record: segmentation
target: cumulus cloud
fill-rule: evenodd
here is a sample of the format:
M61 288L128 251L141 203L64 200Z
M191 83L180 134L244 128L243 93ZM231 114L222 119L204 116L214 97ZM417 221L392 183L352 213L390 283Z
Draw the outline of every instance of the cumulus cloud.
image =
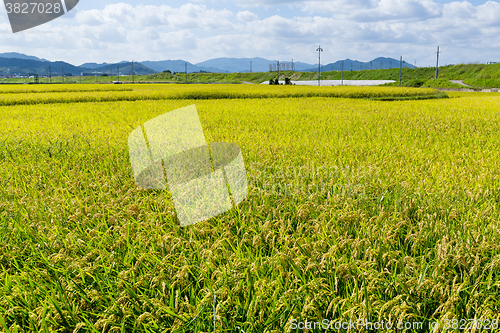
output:
M323 57L332 61L345 57L368 60L377 56L394 56L407 54L416 59L431 54L437 45L442 45L444 57L448 56L451 61L482 61L477 57L494 56L500 40L496 37L500 34L500 4L492 0L476 7L467 1L439 4L431 0L322 0L301 1L259 0L253 4L289 9L275 12L264 17L260 11L258 16L254 10L233 10L210 7L210 3L186 3L178 7L166 5L133 5L124 3L110 4L99 10L77 10L73 19L56 20L25 33L13 34L2 33L2 45L16 51L35 55L49 59L60 59L63 55L70 62L137 60L183 59L196 62L216 57L244 57L293 58L297 60L314 62L316 55L315 49L319 43L325 50ZM0 29L10 30L5 17L0 17ZM240 5L251 4L245 0L238 0ZM446 48L454 51L446 54ZM53 33L43 34L47 29Z
M258 16L255 14L249 11L239 11L236 16L239 21L244 22L249 22L254 21L258 19Z
M304 0L234 0L234 3L242 7L250 8L255 7L270 7L278 5L294 5L299 4L304 2Z
M338 19L353 20L363 22L369 21L404 20L425 20L429 18L440 16L440 9L438 4L430 0L356 0L352 1L346 0L334 0L329 2L321 1L309 1L305 2L301 5L301 9L305 12L312 14L326 13Z

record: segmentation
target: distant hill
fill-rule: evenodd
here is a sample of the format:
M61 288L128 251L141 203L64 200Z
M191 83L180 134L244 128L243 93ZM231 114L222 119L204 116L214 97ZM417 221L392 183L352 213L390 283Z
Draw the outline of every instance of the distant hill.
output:
M200 71L221 73L250 72L250 62L252 62L252 72L265 72L269 71L269 65L278 63L276 60L269 60L257 57L255 58L217 58L194 64L187 61L181 60L148 61L140 62L144 65L160 72L167 70L174 72L185 72L185 65L187 62L187 72L191 73ZM295 69L298 70L309 68L314 65L298 62L294 62ZM291 63L291 60L286 62Z
M103 66L92 68L77 66L61 61L52 62L48 61L41 61L13 58L4 58L0 57L0 73L23 74L30 74L49 75L49 70L52 76L61 76L62 73L66 74L79 75L83 72L83 75L92 75L96 73L117 74L117 66L119 66L120 74L124 75L128 75L132 74L132 62L123 62L116 64L108 64ZM137 75L146 75L155 73L157 72L139 63L134 63L134 73Z
M44 62L49 60L39 58L34 56L31 56L15 52L8 52L4 53L0 53L0 58L12 58L28 60L44 61Z
M362 62L355 60L347 59L343 60L344 64L343 71L350 71L351 69L354 71L374 69L382 69L399 68L399 60L391 58L379 57L367 62ZM321 70L324 71L338 71L342 69L342 59L334 63L330 63L325 65L321 64ZM318 72L318 65L314 66L301 71L314 72ZM406 62L405 61L402 67L414 69L414 66Z
M64 70L64 74L80 75L82 68L77 67L68 63L60 61L55 62L30 60L13 58L0 58L0 72L6 73L7 72L11 73L48 75L49 73L49 66L52 76L60 76Z
M109 75L111 74L116 75L119 69L121 75L132 75L132 62L126 62L122 61L122 62L115 64L109 64L99 67L92 69L92 72L105 73ZM133 66L133 71L135 75L147 75L156 73L158 72L142 64L134 61Z
M134 62L134 71L136 75L148 75L169 70L173 72L184 72L187 64L187 73L203 72L226 73L250 73L250 62L253 72L268 72L270 65L276 65L278 60L269 60L258 57L253 58L217 58L194 64L181 59L175 60L152 61ZM60 75L64 66L64 72L79 76L81 72L92 75L96 73L116 73L118 65L121 74L132 74L132 63L127 61L112 64L104 62L99 64L90 62L77 66L61 61L54 62L15 52L0 53L0 72L48 75L48 67L51 66L52 75ZM399 68L399 59L379 57L367 62L348 59L343 60L344 64L344 71L357 71L361 70ZM318 65L299 62L294 62L295 71L312 72L318 72ZM331 63L321 65L323 71L341 70L342 60ZM280 64L291 65L292 59L288 61L280 60ZM405 62L404 67L415 68L410 64Z
M162 61L144 61L140 63L145 66L153 69L158 72L162 72L168 70L172 72L185 72L186 68L185 69L185 64L187 64L187 72L191 73L203 71L208 72L224 72L226 71L218 68L210 67L195 65L187 61L181 60L164 60Z
M85 63L79 66L78 67L86 69L94 69L108 65L110 65L109 64L105 62L100 64L96 63Z
M262 58L256 57L254 58L218 58L209 60L202 62L196 64L196 66L219 68L224 72L250 72L250 62L252 62L252 72L265 72L269 71L269 64L277 64L277 60L269 60ZM298 62L294 62L295 70L301 70L312 67L314 65ZM292 60L287 61L279 61L283 63L287 62L291 64Z

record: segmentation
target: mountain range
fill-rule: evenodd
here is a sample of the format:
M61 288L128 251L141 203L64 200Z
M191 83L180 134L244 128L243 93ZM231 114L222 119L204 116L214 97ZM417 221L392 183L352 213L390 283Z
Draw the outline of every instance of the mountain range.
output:
M47 61L49 61L45 59L41 59L37 57L33 56L30 56L23 54L15 52L8 52L4 53L0 53L0 57L3 58L15 58L28 60Z
M269 60L257 57L253 58L217 58L194 64L183 60L144 61L136 62L122 61L118 63L85 63L78 66L62 61L50 61L33 56L12 52L0 53L0 73L6 74L11 73L48 75L59 76L63 73L73 75L100 75L104 73L115 76L119 69L120 75L129 75L133 72L137 75L146 75L164 71L179 72L217 72L221 73L244 72L268 72L272 65L276 68L277 60ZM363 62L349 59L341 60L321 66L321 71L341 70L343 61L343 69L347 71L352 70L383 69L399 67L399 60L380 57L368 62ZM319 70L317 65L300 62L293 62L294 70L314 72ZM292 61L281 61L279 65L291 68ZM405 63L404 67L414 68L412 64Z
M355 60L348 59L342 60L332 63L326 65L322 65L322 71L342 70L342 65L344 71L350 71L351 69L354 71L359 70L378 69L382 69L399 68L399 60L391 58L379 57L367 62L362 62ZM416 67L406 62L402 62L402 67L410 68L414 68ZM305 71L313 72L317 72L318 70L317 64L315 68L309 68Z

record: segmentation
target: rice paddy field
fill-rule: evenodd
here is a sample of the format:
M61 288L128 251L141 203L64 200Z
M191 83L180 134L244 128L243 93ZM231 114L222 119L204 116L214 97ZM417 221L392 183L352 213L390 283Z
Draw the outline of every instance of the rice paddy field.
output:
M324 87L240 85L22 85L0 86L0 332L374 332L405 332L496 331L500 324L500 93L439 93L432 89L384 87ZM133 129L158 115L195 103L208 142L230 142L241 146L250 190L247 199L229 212L188 227L180 227L169 191L148 191L135 186L126 140ZM385 323L384 330L372 325Z

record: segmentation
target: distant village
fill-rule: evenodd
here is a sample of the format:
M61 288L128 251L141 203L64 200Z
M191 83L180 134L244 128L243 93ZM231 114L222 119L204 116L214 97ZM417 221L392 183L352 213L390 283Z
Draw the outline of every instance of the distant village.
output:
M48 78L49 76L48 74L25 73L12 73L8 71L0 71L0 79L4 79L21 78L19 79L28 78ZM91 72L81 72L80 76L107 76L109 74L98 71ZM71 73L65 73L62 75L54 70L50 76L52 77L61 77L59 76L69 77L76 76ZM125 76L126 74L119 73L119 76ZM114 76L118 76L115 73Z

